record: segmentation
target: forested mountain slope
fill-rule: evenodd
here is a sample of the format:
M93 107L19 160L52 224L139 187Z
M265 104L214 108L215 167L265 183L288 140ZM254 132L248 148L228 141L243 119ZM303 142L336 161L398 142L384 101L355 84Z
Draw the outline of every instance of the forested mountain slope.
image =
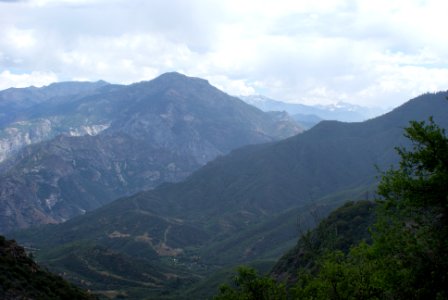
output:
M7 240L2 236L0 236L0 298L5 300L22 299L88 299L92 300L97 298L90 294L67 282L60 277L53 274L39 266L28 255L22 247L12 240Z

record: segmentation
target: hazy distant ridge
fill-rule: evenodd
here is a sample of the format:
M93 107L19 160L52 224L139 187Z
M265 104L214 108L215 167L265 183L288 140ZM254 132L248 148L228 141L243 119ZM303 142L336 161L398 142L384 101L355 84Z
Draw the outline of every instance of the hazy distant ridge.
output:
M303 122L314 125L321 120L335 120L349 122L357 122L366 120L380 115L386 111L379 108L371 108L345 103L339 103L331 105L308 105L292 103L288 103L268 98L261 95L252 95L250 96L239 96L242 100L263 110L264 111L286 111L296 119L299 123Z

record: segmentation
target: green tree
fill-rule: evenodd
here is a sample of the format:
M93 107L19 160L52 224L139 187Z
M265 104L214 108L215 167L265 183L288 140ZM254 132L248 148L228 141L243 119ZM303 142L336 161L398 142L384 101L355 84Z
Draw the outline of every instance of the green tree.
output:
M214 297L214 300L279 300L286 299L286 290L284 285L278 283L271 278L258 275L256 271L252 268L244 266L238 267L238 275L234 278L233 287L229 285L222 285L220 288L219 294Z
M401 161L398 169L393 169L384 173L377 192L384 198L379 201L377 222L373 246L378 258L382 258L385 270L383 275L388 286L389 295L397 299L448 299L448 141L444 130L439 128L431 118L428 125L424 122L411 122L411 126L405 129L405 136L412 141L412 149L397 148Z

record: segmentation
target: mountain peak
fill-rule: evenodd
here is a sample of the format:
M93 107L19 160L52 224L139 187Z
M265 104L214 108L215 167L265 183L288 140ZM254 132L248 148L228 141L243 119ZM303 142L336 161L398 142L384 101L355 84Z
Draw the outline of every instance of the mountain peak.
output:
M196 77L191 77L181 73L177 72L166 72L154 78L154 79L133 84L133 85L138 84L153 84L162 85L178 83L188 83L190 84L194 82L196 83L200 83L210 85L208 81L204 79Z
M156 76L156 80L158 78L188 78L190 77L186 75L175 71L171 71L173 72L169 72L163 73L157 77Z
M31 126L14 126L11 137L4 142L0 138L0 150L15 140L19 146L22 140L17 141L17 136L31 137L36 136L42 141L48 137L49 141L23 150L25 154L16 161L8 162L8 168L14 169L14 176L2 177L0 181L0 232L8 230L13 226L27 226L43 220L27 214L29 224L4 221L3 216L15 218L5 209L19 207L18 203L26 203L50 217L43 222L62 221L87 210L91 210L115 198L151 188L165 181L178 181L217 156L225 154L243 145L269 142L299 133L301 129L298 125L282 116L267 114L217 89L204 80L173 72L164 74L153 80L125 86L95 89L90 95L85 92L64 98L64 91L72 93L77 90L70 83L54 85L50 99L44 95L27 107L34 105L29 119L20 120ZM42 179L41 174L29 173L23 168L30 158L40 171L46 169L44 177L64 184L26 190L23 184L29 180ZM67 121L56 128L67 128L65 132L77 137L53 138L56 130L51 120L55 115ZM46 121L42 126L47 131L47 135L25 131L38 121L32 118L42 118L41 110ZM2 191L11 181L15 188L14 197L5 198ZM76 132L96 132L94 135L79 136ZM54 159L46 160L42 154L51 152ZM71 203L67 209L54 203ZM69 188L65 186L65 180L72 182ZM19 107L16 115L23 114ZM5 105L4 111L12 110ZM21 197L29 193L34 196ZM34 193L46 190L38 195ZM14 120L6 124L13 124ZM78 124L76 128L71 124ZM31 157L40 157L35 160Z
M190 76L178 72L172 71L174 72L169 72L163 73L154 79L162 78L181 79L190 79L204 81L208 81L206 80L201 78Z

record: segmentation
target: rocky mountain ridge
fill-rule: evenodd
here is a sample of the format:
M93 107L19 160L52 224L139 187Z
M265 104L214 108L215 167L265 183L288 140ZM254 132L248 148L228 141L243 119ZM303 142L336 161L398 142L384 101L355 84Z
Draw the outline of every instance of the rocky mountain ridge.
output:
M3 163L1 169L3 173L0 179L0 231L4 232L37 224L62 222L77 215L101 206L117 198L144 190L151 189L164 182L179 181L201 166L213 159L243 145L269 142L299 133L301 129L296 123L273 116L246 104L237 98L231 97L210 85L207 81L175 73L167 73L153 80L125 86L105 85L76 97L49 99L53 104L44 103L39 108L43 115L62 115L72 120L80 119L89 121L91 125L82 125L70 131L75 135L85 132L97 134L79 136L59 135L53 139L25 147L16 155Z
M10 157L25 146L50 139L60 134L73 135L82 135L87 134L94 135L107 128L109 121L103 118L93 118L85 113L81 113L76 110L58 109L69 103L75 103L88 95L97 93L103 87L109 85L106 82L100 81L95 83L85 82L69 82L57 83L41 88L32 87L26 88L11 88L6 90L0 91L0 163Z

